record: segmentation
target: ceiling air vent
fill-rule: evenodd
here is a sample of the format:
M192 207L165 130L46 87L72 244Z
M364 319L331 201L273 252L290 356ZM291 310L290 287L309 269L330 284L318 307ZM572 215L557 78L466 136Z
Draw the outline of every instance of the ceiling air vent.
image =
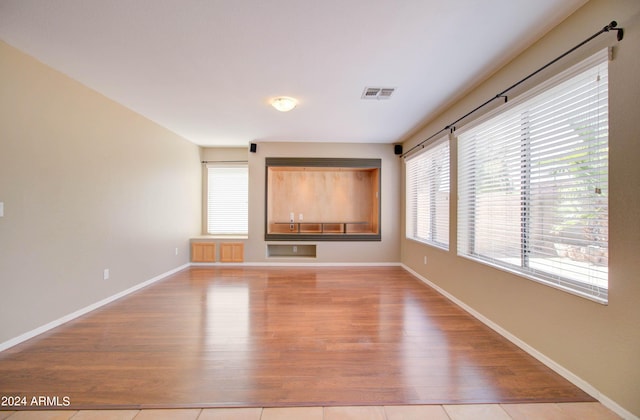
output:
M363 99L389 99L395 90L395 88L370 87L365 87L365 88L361 97Z

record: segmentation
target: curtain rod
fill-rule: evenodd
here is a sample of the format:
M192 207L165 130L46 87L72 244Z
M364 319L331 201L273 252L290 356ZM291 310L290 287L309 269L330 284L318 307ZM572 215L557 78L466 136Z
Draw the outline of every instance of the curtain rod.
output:
M248 163L248 160L244 160L226 161L222 160L218 161L206 161L205 160L201 161L202 164L213 163Z
M417 144L407 151L399 156L401 158L406 156L419 147L424 147L424 144L435 137L448 130L454 131L456 124L479 110L495 100L503 97L506 103L508 99L506 93L528 80L557 62L602 34L611 31L617 31L617 40L619 41L623 40L624 32L623 28L617 28L617 21L612 21L599 31L583 41L546 64L522 79L483 103L437 132Z

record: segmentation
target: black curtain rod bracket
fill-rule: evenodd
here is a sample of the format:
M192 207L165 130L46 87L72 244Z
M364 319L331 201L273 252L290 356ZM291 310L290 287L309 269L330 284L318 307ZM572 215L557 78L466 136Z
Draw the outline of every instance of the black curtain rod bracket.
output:
M617 28L617 23L616 21L612 21L611 23L603 28L603 32L608 32L612 30L617 31L617 40L620 41L623 39L624 35L624 29L622 28Z

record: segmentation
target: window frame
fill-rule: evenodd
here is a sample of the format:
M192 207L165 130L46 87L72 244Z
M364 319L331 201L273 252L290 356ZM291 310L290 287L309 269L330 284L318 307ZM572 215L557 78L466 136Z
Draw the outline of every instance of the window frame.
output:
M471 133L480 126L489 127L489 123L511 113L523 115L528 112L526 106L563 83L577 79L583 74L604 64L608 68L609 53L606 49L599 52L522 94L512 101L469 123L456 132L458 151L458 164L457 255L503 270L570 293L604 304L608 301L609 277L606 273L606 286L596 285L597 280L583 281L553 273L551 269L545 270L527 264L528 249L530 237L526 225L532 223L532 216L528 204L531 199L531 180L525 180L521 191L521 223L523 234L520 240L523 254L520 265L512 264L502 261L495 256L482 255L478 253L473 235L478 226L474 221L476 209L468 210L477 205L477 196L467 197L465 181L465 158L477 166L479 161L466 157L464 153L473 153L464 150L466 134ZM521 154L524 158L522 168L523 178L530 172L531 157L526 138L529 134L525 134L520 141ZM606 189L608 192L608 174L609 166L608 150L605 154ZM610 143L607 129L605 148L608 149ZM590 146L603 140L594 140L586 144ZM608 98L608 78L604 90ZM608 126L609 111L607 107L606 121ZM607 222L609 212L607 204L606 217ZM475 189L479 181L474 181ZM608 274L608 261L605 270ZM608 250L608 237L606 242ZM475 204L470 204L475 200Z
M249 209L248 203L249 199L249 171L248 162L211 162L206 164L206 174L207 186L205 198L206 200L206 207L205 205L206 217L205 228L206 234L216 237L248 237L249 231L248 221L249 219L248 215ZM216 186L212 181L212 171L218 169L239 169L243 170L243 174L246 178L246 189L240 191L241 193L246 191L246 194L243 194L244 202L243 204L236 203L232 214L239 214L238 211L245 215L244 220L240 220L236 221L235 225L241 224L247 228L236 231L213 230L211 225L215 223L212 219L212 209L215 206L212 204L213 196L217 193L213 190ZM237 201L238 197L232 198L227 197L225 200L234 199ZM237 191L236 188L231 190Z
M419 151L405 159L405 237L409 239L445 250L449 250L450 242L450 215L451 171L451 145L449 134L434 141ZM438 171L437 165L446 164L446 175L439 181L426 184L429 197L427 201L428 209L419 208L419 194L416 190L421 187L416 183L425 181L423 179L413 179L414 172L412 165L428 165L427 171L424 176L434 176ZM418 233L420 229L419 224L420 214L429 213L428 221L429 225L425 236ZM446 200L446 220L443 224L438 217L438 208L443 206L442 199ZM440 191L438 185L446 185L446 198L438 198ZM440 234L437 230L446 225L445 234ZM445 162L438 161L440 153L445 154L444 158ZM445 237L445 242L437 239L441 237Z

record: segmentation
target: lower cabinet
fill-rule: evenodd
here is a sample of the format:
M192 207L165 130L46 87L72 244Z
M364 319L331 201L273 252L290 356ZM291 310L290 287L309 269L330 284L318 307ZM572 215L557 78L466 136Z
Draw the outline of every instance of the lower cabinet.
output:
M191 242L191 262L216 262L216 242L210 241L201 241L195 240ZM233 262L238 263L244 261L244 243L238 242L223 243L218 244L220 249L219 262Z
M191 242L191 262L216 262L216 242Z
M243 243L220 243L220 262L244 262L244 250Z

